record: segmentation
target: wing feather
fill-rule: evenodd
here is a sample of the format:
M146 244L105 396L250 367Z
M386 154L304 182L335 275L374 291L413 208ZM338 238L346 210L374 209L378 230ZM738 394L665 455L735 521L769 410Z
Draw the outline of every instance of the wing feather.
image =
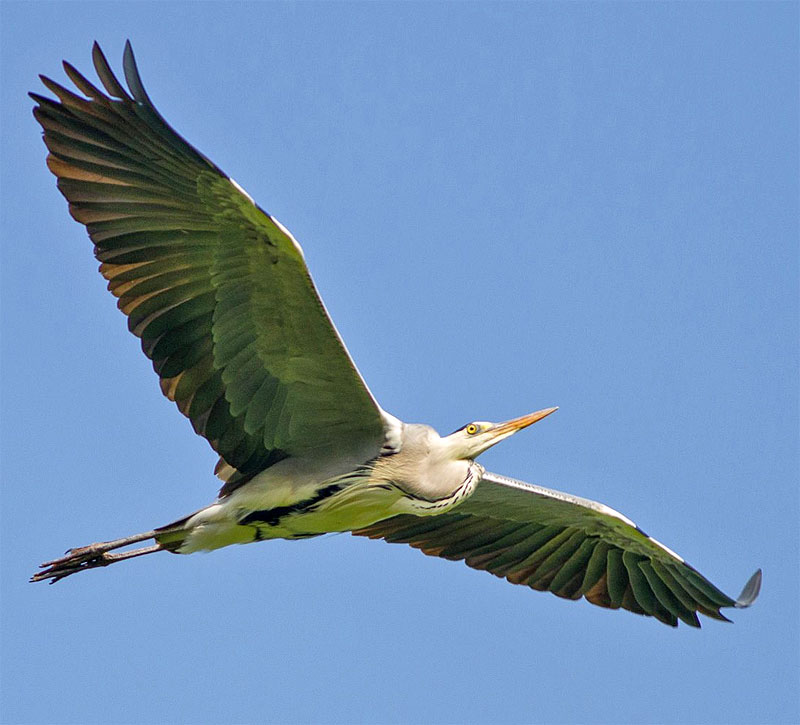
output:
M384 415L356 370L315 289L296 241L210 160L180 137L155 109L142 84L129 43L122 58L127 91L117 78L96 43L91 54L103 91L65 62L66 75L81 95L43 76L41 80L57 101L34 93L34 116L43 128L50 168L74 218L87 226L103 276L160 378L162 390L222 457L219 471L230 481L223 493L285 456L336 450L345 467L377 455L384 441Z
M522 584L569 599L585 598L593 604L612 609L623 608L636 613L653 617L673 627L680 621L699 628L698 613L727 621L720 608L749 606L757 597L761 580L760 570L753 575L736 601L723 593L677 555L647 535L626 517L599 503L485 472L471 497L448 513L428 518L402 514L353 533L374 538L382 538L391 543L407 543L427 554L464 561L470 567L487 571L516 584Z

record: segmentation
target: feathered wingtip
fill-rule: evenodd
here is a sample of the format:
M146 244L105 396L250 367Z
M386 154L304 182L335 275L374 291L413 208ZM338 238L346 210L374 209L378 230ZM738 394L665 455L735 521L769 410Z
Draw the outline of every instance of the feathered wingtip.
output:
M143 85L138 69L130 40L126 40L123 55L123 69L126 81L136 101L153 109L154 107Z
M752 605L757 598L760 592L762 580L762 570L758 569L750 578L745 585L735 603L735 608L746 608Z
M139 72L130 40L126 40L123 56L123 70L128 89L124 87L113 71L99 44L95 41L92 48L92 58L95 70L105 92L93 84L72 65L64 60L63 65L66 74L75 85L89 100L84 99L46 77L40 76L45 86L56 95L64 106L104 118L104 114L98 110L116 108L113 112L121 114L132 113L158 134L161 140L181 155L189 155L202 162L215 172L227 178L226 174L201 152L186 141L171 127L155 107L145 89ZM34 114L42 125L47 126L41 119L42 107L47 112L61 113L60 105L37 93L28 94L39 105L34 110ZM69 124L72 119L68 117L59 121Z
M100 79L108 94L120 100L127 101L131 101L132 99L125 89L119 82L112 70L104 54L97 41L94 41L92 49L92 58L95 69ZM126 48L129 46L129 41L127 41Z

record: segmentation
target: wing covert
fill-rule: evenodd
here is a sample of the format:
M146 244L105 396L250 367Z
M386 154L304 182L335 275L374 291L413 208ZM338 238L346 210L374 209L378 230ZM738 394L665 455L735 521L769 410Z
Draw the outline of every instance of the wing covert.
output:
M65 62L66 73L86 99L42 76L43 83L59 100L30 94L37 103L33 114L42 127L49 152L47 162L74 218L86 226L104 277L161 381L161 388L221 456L220 468L229 476L228 488L287 456L334 450L344 459L364 460L379 453L383 440L383 414L355 367L316 290L296 240L214 164L184 140L163 119L144 92L129 42L123 55L128 92L116 78L97 44L93 48L93 62L106 94Z
M446 514L427 518L402 514L353 533L394 543L407 543L427 554L464 562L469 566L526 586L569 599L585 598L595 605L613 609L621 608L654 618L675 627L679 620L699 628L697 613L727 621L720 608L749 606L757 598L761 581L760 569L751 577L737 600L730 598L673 552L644 533L631 520L602 504L486 472L471 497Z

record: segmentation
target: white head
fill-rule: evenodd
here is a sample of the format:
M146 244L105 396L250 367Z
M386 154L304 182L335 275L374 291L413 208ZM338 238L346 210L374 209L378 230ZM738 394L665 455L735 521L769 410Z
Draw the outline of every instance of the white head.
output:
M489 448L502 440L527 427L556 411L558 407L552 407L501 423L496 423L477 421L470 423L441 439L443 446L448 451L448 456L455 460L472 460Z

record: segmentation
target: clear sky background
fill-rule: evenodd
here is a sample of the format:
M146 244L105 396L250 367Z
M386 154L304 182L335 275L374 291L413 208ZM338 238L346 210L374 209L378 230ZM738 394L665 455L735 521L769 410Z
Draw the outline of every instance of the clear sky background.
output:
M318 722L447 723L608 722L783 723L798 722L798 8L797 3L551 4L100 4L1 3L2 31L2 690L0 717L6 723ZM700 632L558 599L404 548L338 534L304 542L272 542L187 557L157 555L72 578L53 587L25 582L38 563L75 546L149 529L204 505L216 494L215 455L158 390L155 377L98 274L84 230L71 220L44 162L45 152L26 91L41 89L38 72L63 81L62 57L94 78L89 49L97 38L118 70L125 38L131 38L148 92L167 119L295 233L337 325L381 405L404 420L429 422L445 433L473 419L500 420L556 404L561 411L484 455L488 469L603 501L627 514L734 596L755 568L764 567L763 593L752 610L733 612L734 625L705 620Z

